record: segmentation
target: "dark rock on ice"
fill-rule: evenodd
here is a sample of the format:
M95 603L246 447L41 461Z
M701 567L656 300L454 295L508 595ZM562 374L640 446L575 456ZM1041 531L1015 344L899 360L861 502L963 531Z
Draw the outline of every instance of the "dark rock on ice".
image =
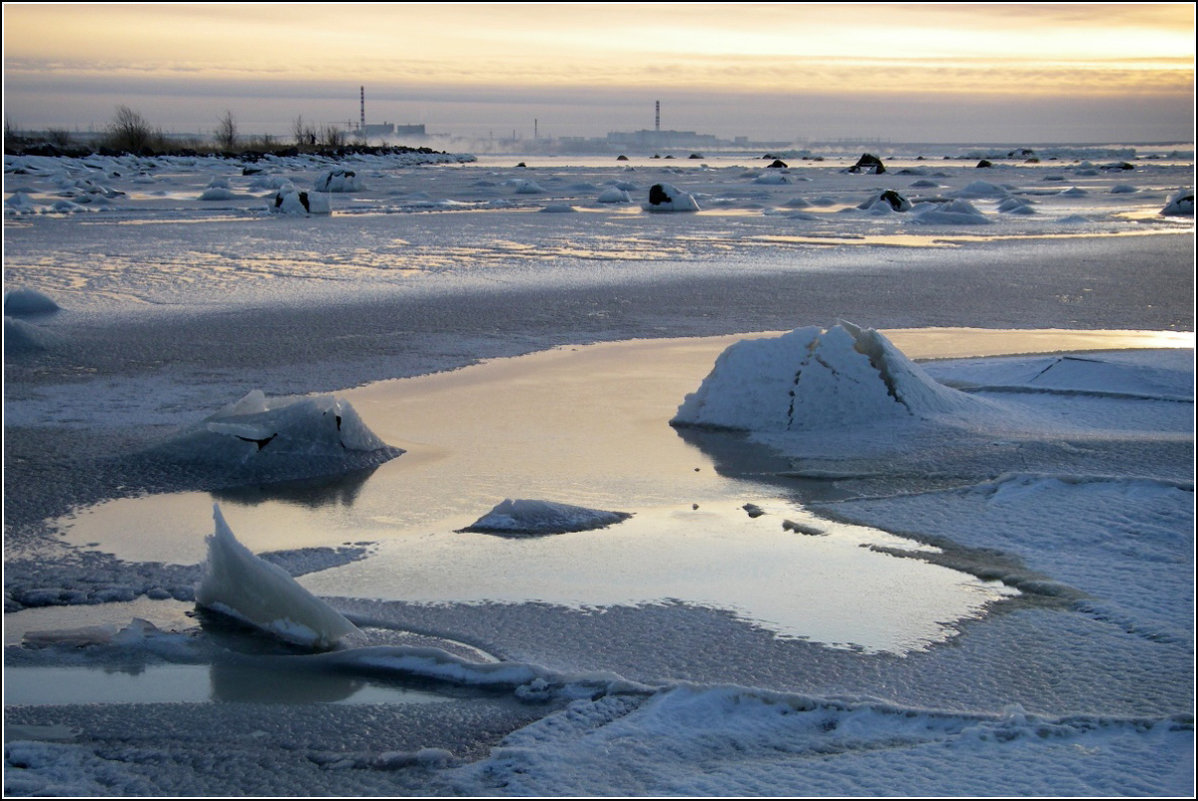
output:
M775 159L767 168L787 168L788 164L779 159Z
M878 174L884 174L886 170L880 158L868 153L864 153L852 167L848 168L848 172L853 173Z
M982 159L976 164L976 168L991 168L994 166L993 163L986 159Z

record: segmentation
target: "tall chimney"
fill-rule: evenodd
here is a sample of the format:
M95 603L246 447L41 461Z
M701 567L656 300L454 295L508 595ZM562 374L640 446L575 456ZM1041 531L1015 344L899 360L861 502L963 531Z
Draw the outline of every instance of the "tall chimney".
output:
M365 107L365 103L364 86L360 86L360 126L359 130L363 132L365 131L366 124Z
M660 132L660 100L655 101L655 131Z

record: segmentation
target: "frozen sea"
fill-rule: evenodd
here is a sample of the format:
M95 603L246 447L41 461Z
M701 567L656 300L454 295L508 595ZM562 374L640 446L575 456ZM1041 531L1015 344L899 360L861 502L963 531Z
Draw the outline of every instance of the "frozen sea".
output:
M1194 145L1153 147L887 146L882 174L850 172L861 152L639 156L355 156L343 158L4 158L5 795L1193 796L1194 788Z

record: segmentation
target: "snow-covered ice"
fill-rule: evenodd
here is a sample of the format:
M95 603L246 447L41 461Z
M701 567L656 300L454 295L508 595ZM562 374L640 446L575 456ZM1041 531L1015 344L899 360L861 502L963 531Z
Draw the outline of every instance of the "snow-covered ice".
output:
M1191 796L1193 792L1193 206L1193 144L1160 148L899 146L876 151L886 167L849 174L861 151L777 152L789 167L768 170L760 154L706 152L703 157L394 154L257 158L5 156L5 467L6 795L715 795ZM26 692L40 681L78 689L69 701ZM506 537L463 533L474 521L485 528L556 534ZM1038 329L1034 345L1008 329Z
M592 509L549 501L522 499L506 499L462 531L517 535L540 535L589 530L613 525L627 519L630 515L626 513Z
M350 403L333 395L305 397L268 397L260 390L252 390L243 397L148 449L154 458L169 462L207 468L227 477L230 482L296 479L343 473L382 463L401 454L403 449L390 447L369 429Z

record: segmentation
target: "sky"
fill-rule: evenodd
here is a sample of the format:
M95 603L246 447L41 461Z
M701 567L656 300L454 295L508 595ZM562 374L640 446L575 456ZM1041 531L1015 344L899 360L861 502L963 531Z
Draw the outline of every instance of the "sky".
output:
M915 142L1192 142L1194 137L1194 4L1170 4L546 4L46 4L4 3L4 109L6 125L19 129L103 130L119 105L129 106L163 131L209 136L228 111L241 132L289 136L297 116L310 124L352 126L359 120L359 88L365 86L367 122L423 123L429 132L482 139L584 136L654 128L654 102L661 101L661 128L764 141L803 142L851 138Z

